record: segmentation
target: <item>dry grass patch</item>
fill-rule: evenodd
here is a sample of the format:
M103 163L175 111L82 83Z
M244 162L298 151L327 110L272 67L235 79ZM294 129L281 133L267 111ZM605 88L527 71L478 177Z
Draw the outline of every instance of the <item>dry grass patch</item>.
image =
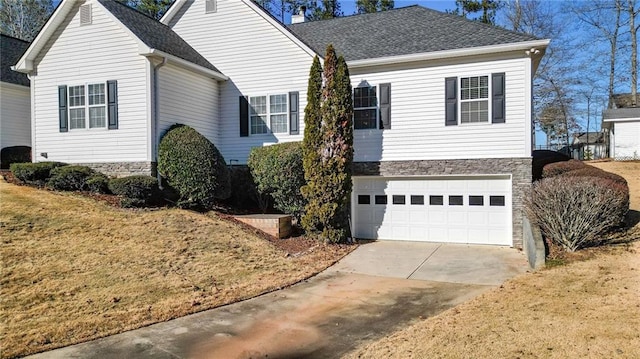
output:
M0 310L2 357L6 358L47 350L128 330L244 299L297 282L322 270L347 253L352 248L319 245L306 251L304 255L288 256L263 239L233 223L219 218L176 209L165 209L150 211L117 209L92 199L71 194L62 194L13 185L0 180L0 227L2 268Z

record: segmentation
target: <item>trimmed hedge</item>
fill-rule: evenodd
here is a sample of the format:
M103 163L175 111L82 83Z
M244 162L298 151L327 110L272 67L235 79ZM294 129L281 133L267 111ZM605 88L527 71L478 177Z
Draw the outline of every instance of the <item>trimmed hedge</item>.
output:
M609 172L603 170L589 165L584 165L586 167L564 173L560 176L579 177L592 177L608 179L612 180L624 185L624 186L628 186L627 181L623 177L613 173Z
M0 169L6 169L10 168L10 165L14 163L20 163L31 162L31 147L27 146L12 146L0 149Z
M167 183L179 193L178 206L190 208L202 208L209 209L213 207L215 200L229 198L231 190L228 169L223 157L214 145L207 139L192 128L184 125L174 125L165 133L160 142L158 152L158 171L166 179Z
M46 186L59 191L79 191L88 189L86 180L96 172L94 170L86 166L68 165L52 169L50 173L52 175L47 182Z
M569 251L574 251L584 247L599 244L607 240L603 236L606 232L623 224L629 208L629 191L626 185L615 180L590 176L584 177L566 175L546 178L534 184L531 197L525 199L525 209L529 217L538 224L547 239L556 243Z
M37 162L35 163L17 163L11 164L10 169L14 176L25 183L38 186L44 186L51 176L51 171L58 167L66 166L66 163L54 162Z
M114 194L124 197L121 203L123 207L142 207L157 204L161 202L158 194L160 194L156 178L149 176L138 175L132 176L111 179L108 184L109 190Z
M557 176L567 172L568 172L584 168L588 166L581 161L573 159L569 160L570 161L559 162L548 164L543 167L542 176L543 178L547 178Z
M257 147L252 149L247 163L260 194L269 195L273 198L275 208L285 213L293 215L299 221L305 209L306 202L300 190L305 184L302 147L300 142L291 142L262 147Z
M570 160L570 157L562 153L556 151L546 150L536 150L532 152L532 177L534 182L541 179L544 166L552 163L560 162L564 162Z
M258 209L264 213L269 209L273 199L266 195L260 194L252 176L250 170L247 166L234 166L229 169L230 181L233 185L231 196L226 201L227 204L232 207L238 209L253 210Z
M91 192L98 193L108 193L110 192L108 187L109 179L106 175L96 172L90 176L86 180L86 185L87 189Z

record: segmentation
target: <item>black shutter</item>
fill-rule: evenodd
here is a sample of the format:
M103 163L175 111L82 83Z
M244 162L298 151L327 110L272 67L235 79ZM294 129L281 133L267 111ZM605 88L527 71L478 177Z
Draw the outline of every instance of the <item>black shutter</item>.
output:
M457 77L450 77L445 79L445 126L458 125L457 110Z
M247 97L243 96L240 96L239 99L240 126L240 137L247 137L249 134L249 105Z
M289 92L289 108L290 134L295 135L299 134L299 92Z
M108 118L108 129L118 129L118 120L117 89L117 80L111 80L107 82L107 96Z
M492 76L492 123L505 123L505 73L493 73Z
M68 117L67 94L67 85L62 85L64 86L59 86L58 90L59 98L59 132L68 132Z
M380 85L380 115L381 129L391 129L391 94L390 95L391 89L391 83L384 83Z

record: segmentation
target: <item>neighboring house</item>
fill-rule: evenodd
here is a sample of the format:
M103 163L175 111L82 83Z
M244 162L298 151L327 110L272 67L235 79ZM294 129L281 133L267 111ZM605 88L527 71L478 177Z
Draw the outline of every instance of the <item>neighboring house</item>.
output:
M640 159L640 107L638 107L640 96L634 102L631 94L618 94L613 97L614 108L605 110L603 114L603 121L602 126L608 133L609 157L618 160L636 160Z
M607 147L605 143L605 136L604 132L583 132L574 135L571 148L572 152L572 158L580 160L590 160L606 158L607 156Z
M34 154L46 153L50 160L88 164L107 173L153 173L158 138L173 122L190 125L210 139L229 162L244 164L252 147L303 139L308 74L314 55L322 56L329 42L347 59L354 89L354 137L355 155L352 206L352 229L357 238L418 240L522 246L522 200L531 185L531 80L549 42L417 6L383 12L285 26L250 0L175 1L160 23L118 3L105 0L88 0L83 3L64 0L15 68L34 77L36 107L33 118L35 135ZM169 38L171 43L155 40Z
M19 146L31 146L31 123L30 82L26 75L11 70L11 66L16 63L22 54L28 47L29 43L16 38L0 34L0 112L0 148Z

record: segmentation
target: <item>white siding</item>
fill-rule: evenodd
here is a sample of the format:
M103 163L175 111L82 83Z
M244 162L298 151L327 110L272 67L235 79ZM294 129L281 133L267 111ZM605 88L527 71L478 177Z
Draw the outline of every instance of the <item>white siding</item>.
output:
M171 125L178 123L187 125L193 128L217 145L218 137L218 85L216 81L172 65L167 65L160 68L158 77L159 105L159 135L163 134Z
M613 149L612 156L616 159L636 159L640 158L640 121L632 121L628 122L614 122L614 132L611 141Z
M523 58L505 60L469 62L454 64L427 64L407 69L392 69L373 72L351 71L352 86L356 87L362 81L366 81L371 85L378 85L382 83L391 83L391 130L354 130L355 161L385 161L523 157L531 156L529 141L531 124L528 113L527 88L530 84L526 69L530 64L529 59ZM491 80L491 73L505 72L506 80L506 122L501 124L460 124L456 126L445 126L445 78L488 75Z
M35 88L35 123L34 127L35 147L34 153L47 153L50 160L72 163L85 162L111 162L148 161L150 152L148 148L149 108L147 99L148 85L148 61L139 55L136 41L115 22L97 2L87 1L92 4L92 24L81 26L78 9L81 2L77 3L69 16L58 28L35 62L38 74L32 84ZM58 86L104 82L108 80L118 80L118 103L119 125L118 130L95 129L71 130L65 133L59 132L58 109Z
M293 42L279 29L267 21L264 14L257 12L240 0L218 1L217 12L205 14L205 1L188 1L173 19L171 25L176 32L230 79L220 85L220 141L216 143L227 161L234 160L245 163L251 148L279 142L301 141L303 131L303 111L306 104L306 93L308 74L313 57ZM300 135L278 134L261 135L246 137L239 137L239 95L252 96L287 93L291 91L300 91L300 104L301 122Z
M0 148L15 146L31 146L30 88L28 87L0 82Z

